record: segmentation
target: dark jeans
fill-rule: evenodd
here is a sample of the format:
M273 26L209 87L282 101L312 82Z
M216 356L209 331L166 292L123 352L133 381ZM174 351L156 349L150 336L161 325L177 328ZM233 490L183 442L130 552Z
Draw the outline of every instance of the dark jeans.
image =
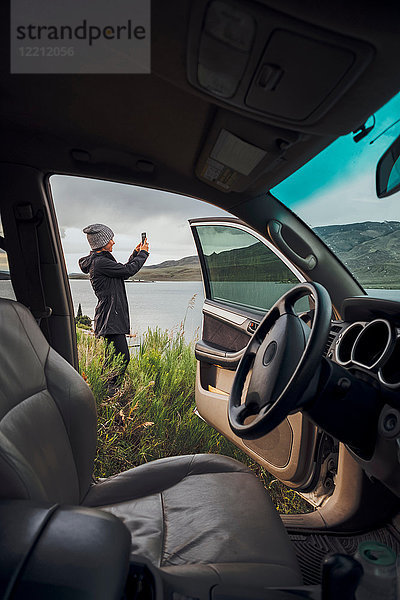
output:
M108 346L113 343L114 349L114 356L122 355L123 361L123 365L119 373L110 379L110 383L113 385L121 382L125 373L127 367L130 360L130 354L125 334L113 334L109 335L105 335L104 338ZM108 363L108 359L106 359L105 367ZM107 353L109 356L109 352L107 348Z

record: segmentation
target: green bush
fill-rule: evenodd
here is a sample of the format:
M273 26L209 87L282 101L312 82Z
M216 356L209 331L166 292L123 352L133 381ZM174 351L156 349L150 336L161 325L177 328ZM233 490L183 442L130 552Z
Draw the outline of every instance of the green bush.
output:
M80 371L90 386L96 399L98 414L98 443L95 464L95 477L106 477L146 462L168 456L197 453L216 453L232 457L248 465L262 481L269 492L278 510L284 513L309 511L310 507L297 493L283 485L229 441L195 415L194 387L196 367L193 346L185 342L182 329L176 334L156 328L148 331L143 337L139 349L133 355L120 390L111 399L107 395L107 381L117 373L121 365L121 357L113 357L105 373L103 369L105 350L104 341L77 330Z
M92 321L88 315L83 315L82 312L82 308L80 303L79 303L76 316L75 319L75 324L81 328L86 329L92 329Z
M80 322L79 322L76 324L77 328L85 330L89 330L92 331L92 327L87 325L85 325Z
M76 324L81 327L82 326L87 327L91 329L92 325L92 322L89 316L85 315L80 316L82 317L76 317L75 320Z

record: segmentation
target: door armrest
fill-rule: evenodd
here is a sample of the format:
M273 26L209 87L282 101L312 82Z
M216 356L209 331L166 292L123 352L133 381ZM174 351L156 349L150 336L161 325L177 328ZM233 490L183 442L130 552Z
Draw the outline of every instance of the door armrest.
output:
M236 369L245 349L235 352L230 352L213 346L203 341L198 341L195 346L195 355L197 360L220 366L232 370Z

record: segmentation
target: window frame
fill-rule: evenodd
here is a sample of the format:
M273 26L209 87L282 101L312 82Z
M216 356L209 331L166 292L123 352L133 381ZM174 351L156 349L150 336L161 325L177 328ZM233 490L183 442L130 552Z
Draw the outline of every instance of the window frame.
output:
M224 305L235 311L241 308L247 311L263 314L267 313L269 309L261 309L251 308L246 305L225 300L212 298L208 269L197 227L204 226L225 226L239 229L255 238L266 246L276 257L282 261L298 280L305 283L306 279L300 271L294 266L282 252L263 236L253 229L239 220L221 217L216 219L194 219L189 221L199 258L203 277L204 295L207 302Z
M2 277L0 280L3 281L9 281L11 285L12 294L10 298L10 296L4 296L0 295L0 298L16 300L15 290L13 284L11 277L9 262L8 257L7 244L3 226L2 221L2 216L0 211L0 251L5 255L8 269L6 271L0 270L5 273L8 273L9 277L4 279Z

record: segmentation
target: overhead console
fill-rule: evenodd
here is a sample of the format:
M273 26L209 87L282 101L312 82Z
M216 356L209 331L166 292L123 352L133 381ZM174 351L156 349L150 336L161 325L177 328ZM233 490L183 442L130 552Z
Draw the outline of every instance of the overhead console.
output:
M278 125L303 127L316 123L341 97L344 93L359 77L373 57L374 51L370 44L311 25L270 9L260 4L233 0L198 0L193 5L188 43L187 64L187 74L189 82L198 89L235 107L265 117Z
M223 192L240 192L248 188L254 180L280 166L281 162L285 160L285 156L288 149L302 141L303 135L293 131L265 125L238 115L234 115L229 111L221 109L216 111L213 123L210 125L207 138L204 143L196 165L196 174L199 179Z

